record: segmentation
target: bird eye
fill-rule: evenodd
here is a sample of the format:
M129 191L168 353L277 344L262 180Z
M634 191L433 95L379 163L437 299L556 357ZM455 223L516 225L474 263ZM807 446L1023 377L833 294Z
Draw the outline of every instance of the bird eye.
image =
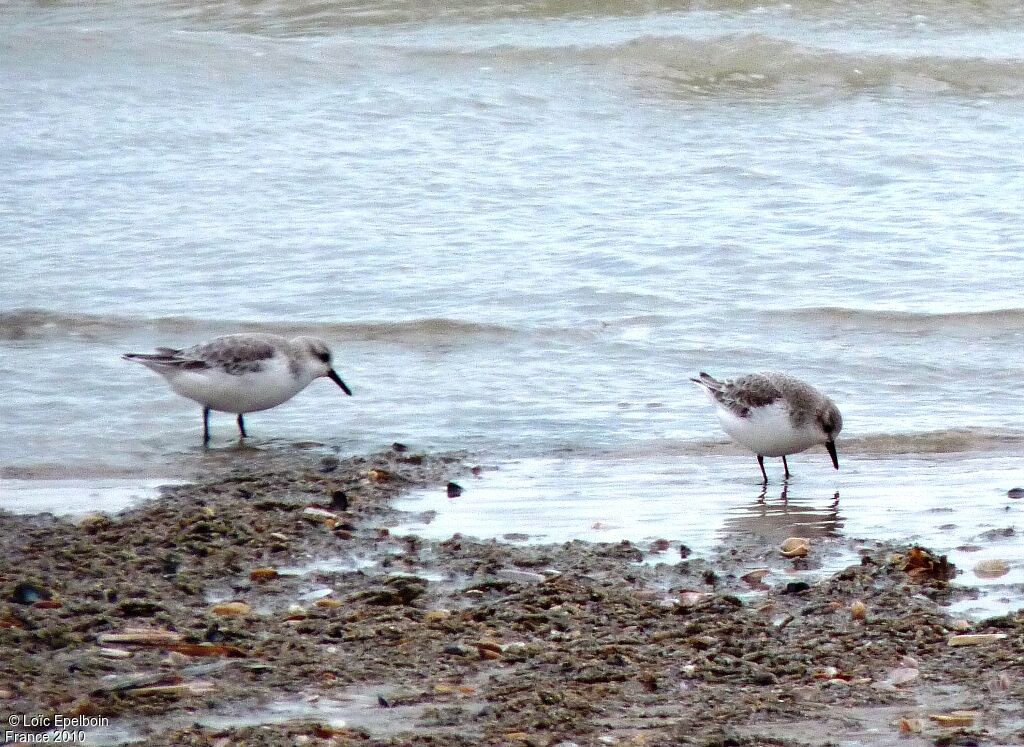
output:
M329 352L316 352L315 354L318 359L325 363L329 362L331 357Z

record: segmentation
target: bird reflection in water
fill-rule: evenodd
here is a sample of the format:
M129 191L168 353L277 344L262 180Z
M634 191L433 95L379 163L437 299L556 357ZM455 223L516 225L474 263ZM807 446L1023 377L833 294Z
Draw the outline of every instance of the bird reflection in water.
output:
M763 489L754 501L744 506L737 507L725 521L724 531L728 533L754 535L776 544L792 536L805 537L809 539L839 536L845 520L839 512L839 491L833 494L829 503L824 508L816 507L812 501L793 500L789 493L789 486L784 484L777 500L767 495L767 489Z

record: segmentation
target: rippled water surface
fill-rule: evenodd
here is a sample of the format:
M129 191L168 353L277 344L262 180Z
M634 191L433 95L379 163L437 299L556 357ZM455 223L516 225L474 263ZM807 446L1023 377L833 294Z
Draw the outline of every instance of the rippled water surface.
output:
M700 370L722 375L777 368L811 380L834 397L845 415L838 475L819 453L796 458L795 506L807 485L816 512L836 490L843 494L832 531L918 537L952 549L989 524L1018 523L1021 507L1005 491L1023 483L1024 278L1024 118L1024 10L1012 2L738 2L316 3L303 0L165 2L7 3L0 25L0 264L0 473L6 506L24 510L64 507L68 498L113 509L153 483L204 473L198 406L172 395L152 373L119 360L123 351L185 345L238 329L319 335L331 342L352 398L319 381L286 405L247 419L256 449L312 440L348 454L402 441L429 450L465 449L498 469L455 504L440 504L435 528L495 534L510 510L520 532L554 538L591 535L594 522L609 524L604 536L654 536L656 526L700 528L707 543L729 524L755 532L756 463L725 442L707 404L686 379ZM214 415L214 450L230 461L236 447L233 417ZM959 526L944 544L938 526Z

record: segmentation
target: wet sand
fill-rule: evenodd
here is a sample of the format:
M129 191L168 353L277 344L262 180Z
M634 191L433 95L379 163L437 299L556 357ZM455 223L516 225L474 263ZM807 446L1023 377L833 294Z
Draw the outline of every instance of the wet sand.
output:
M483 542L459 535L438 543L389 531L410 518L391 507L393 498L413 487L446 491L454 480L471 500L474 462L465 454L424 455L398 450L347 460L308 452L284 455L271 465L212 476L203 482L166 488L160 498L115 516L90 515L72 520L0 513L0 703L7 714L86 716L104 723L86 730L94 745L130 741L150 745L671 745L990 745L1024 743L1024 615L968 621L949 616L943 606L972 591L950 581L957 571L926 550L858 541L861 562L811 584L786 580L787 570L816 568L828 557L855 547L845 538L813 538L806 557L784 558L777 544L755 535L726 538L713 554L696 557L676 536L653 542L526 544L519 535Z

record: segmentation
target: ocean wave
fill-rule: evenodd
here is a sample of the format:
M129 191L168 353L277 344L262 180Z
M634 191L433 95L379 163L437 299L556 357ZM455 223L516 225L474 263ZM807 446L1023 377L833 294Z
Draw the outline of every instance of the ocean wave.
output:
M882 456L955 454L984 454L1017 452L1024 443L1024 430L962 427L915 433L883 433L845 438L841 436L837 443L842 453L853 455Z
M806 91L840 89L853 91L894 88L933 94L942 92L1016 96L1024 93L1024 59L981 58L844 51L804 45L756 33L709 38L665 37L645 37L615 45L578 50L582 58L617 67L642 85L669 96L757 90Z
M859 18L867 22L905 23L923 19L958 20L966 25L1005 24L1011 27L1021 15L1021 4L1015 0L990 0L982 4L971 0L866 0L848 8L829 0L678 0L667 5L634 0L523 0L517 3L498 0L452 0L442 3L413 0L338 0L334 2L319 0L263 0L255 4L250 0L149 0L131 4L132 13L143 7L155 15L168 15L203 28L223 28L249 33L276 35L321 35L359 26L381 26L426 23L459 23L496 21L512 19L615 18L646 16L656 13L716 12L761 14L774 10L812 15L826 15L830 18Z
M367 322L359 323L211 320L182 316L150 317L134 317L122 315L62 312L40 309L18 309L0 312L0 341L66 338L100 339L121 337L141 333L179 338L187 334L189 338L235 332L266 332L289 336L304 334L316 335L332 340L359 341L383 341L415 345L458 344L462 342L502 341L511 339L523 333L516 329L502 325L445 318L428 318L394 322Z
M837 442L841 463L844 456L883 458L894 456L933 456L947 454L969 455L1010 454L1018 453L1024 444L1024 430L988 428L959 427L932 431L904 433L870 433L862 435L841 435ZM642 441L621 447L566 447L552 456L616 461L645 460L677 457L688 458L703 456L728 456L749 455L750 451L728 439L700 440L665 439ZM819 447L823 459L828 460L823 447Z
M895 332L907 334L960 333L971 335L1009 333L1015 333L1024 328L1024 308L1010 308L990 310L953 312L922 312L825 306L766 311L773 318L807 322L850 330Z

